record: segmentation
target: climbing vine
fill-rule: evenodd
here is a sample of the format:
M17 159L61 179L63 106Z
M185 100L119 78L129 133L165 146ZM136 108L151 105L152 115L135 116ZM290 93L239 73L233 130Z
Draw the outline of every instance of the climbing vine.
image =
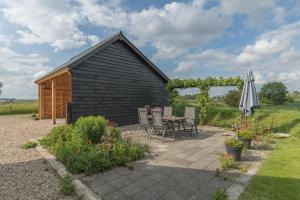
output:
M198 88L200 89L200 93L198 95L197 100L200 107L200 123L202 124L206 124L206 120L209 103L209 91L211 87L231 86L235 86L240 90L242 90L243 86L243 80L239 77L224 78L222 77L218 78L208 77L204 79L186 79L184 80L176 78L177 79L171 79L168 83L166 87L166 89L169 93L170 102L171 104L174 102L174 98L176 98L179 94L177 90L176 89Z

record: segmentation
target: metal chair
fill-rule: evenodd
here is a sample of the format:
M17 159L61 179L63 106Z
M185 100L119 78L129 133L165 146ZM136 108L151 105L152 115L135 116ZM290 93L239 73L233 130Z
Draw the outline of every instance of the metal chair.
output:
M169 130L170 133L169 125L164 122L163 123L162 116L162 112L160 108L160 110L156 109L152 109L152 116L153 128L156 132L157 133L162 135L161 138L161 142L163 142L163 140L165 133ZM174 139L174 132L173 134L173 141Z
M168 116L166 117L172 116L172 107L164 107L163 117L164 116Z
M196 113L195 107L185 107L185 112L184 117L186 118L183 124L184 130L184 131L188 130L190 133L191 135L194 128L197 134L198 134L197 126L195 121L195 117ZM186 128L189 127L188 129Z
M151 134L153 130L153 128L150 122L149 123L148 114L147 108L138 108L139 125L137 132L138 131L141 129L144 129L146 133L146 138L152 139L151 138Z

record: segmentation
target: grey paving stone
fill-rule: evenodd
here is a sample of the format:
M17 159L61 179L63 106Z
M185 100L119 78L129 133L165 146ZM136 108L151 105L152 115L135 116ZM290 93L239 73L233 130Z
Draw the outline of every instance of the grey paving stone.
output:
M229 180L222 180L222 179L218 177L215 177L211 179L210 182L211 185L217 188L221 188L225 189L229 188L232 184L233 183Z
M156 181L152 178L149 176L144 176L144 177L136 181L135 183L141 186L142 187L147 188L154 184Z
M150 176L149 174L149 178L154 180L155 181L160 181L165 178L169 176L159 171L157 172L153 172Z
M100 185L100 186L96 184L93 183L88 186L95 192L101 196L105 196L105 195L119 191L119 189L113 185L109 183L103 184L105 185Z
M210 180L216 175L216 171L202 170L198 172L194 177L199 178L197 179L209 181Z
M181 192L172 191L170 191L162 197L162 199L167 200L185 200L186 198L179 193Z
M137 200L152 200L161 199L161 198L164 194L168 192L168 188L166 187L169 186L161 183L157 183L159 184L155 184L145 190L144 190L136 195L133 196L132 199Z
M112 193L111 193L105 196L104 199L107 200L127 200L130 198L121 192L119 191L113 193Z
M133 182L134 182L144 177L145 176L146 176L144 173L136 170L134 170L130 171L126 176L123 176L129 179Z
M121 192L130 197L131 197L140 192L143 190L145 190L147 187L143 185L140 185L136 183L131 183L133 184L130 184L122 188L121 187Z
M126 177L128 176L123 176L119 177L111 181L110 184L111 184L118 188L121 188L132 183L133 181L130 179Z
M213 186L209 184L206 184L202 186L200 190L196 192L193 196L188 199L189 200L210 200L214 199L214 196L215 192L217 189L213 187Z
M171 177L178 181L182 181L191 177L198 173L196 169L178 169L169 177Z

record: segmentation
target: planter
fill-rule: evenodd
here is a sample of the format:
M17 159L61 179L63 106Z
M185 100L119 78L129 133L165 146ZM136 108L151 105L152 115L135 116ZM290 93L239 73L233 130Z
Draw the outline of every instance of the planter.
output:
M251 145L252 139L246 139L239 136L238 135L237 139L245 144L248 149L250 149Z
M233 157L236 161L241 161L241 157L242 151L243 148L233 148L229 146L225 145L226 149L228 154Z

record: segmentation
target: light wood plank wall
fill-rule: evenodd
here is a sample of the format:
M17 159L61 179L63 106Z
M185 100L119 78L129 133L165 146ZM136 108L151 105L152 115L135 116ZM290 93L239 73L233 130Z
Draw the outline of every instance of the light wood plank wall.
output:
M66 110L67 102L71 102L72 98L71 97L71 76L67 73L65 73L57 77L55 77L56 83L56 117L59 118L65 118L66 116ZM41 118L44 119L48 119L52 118L52 87L51 80L47 80L42 83L43 86L41 87L40 96L40 103L43 102L40 106L40 110Z

